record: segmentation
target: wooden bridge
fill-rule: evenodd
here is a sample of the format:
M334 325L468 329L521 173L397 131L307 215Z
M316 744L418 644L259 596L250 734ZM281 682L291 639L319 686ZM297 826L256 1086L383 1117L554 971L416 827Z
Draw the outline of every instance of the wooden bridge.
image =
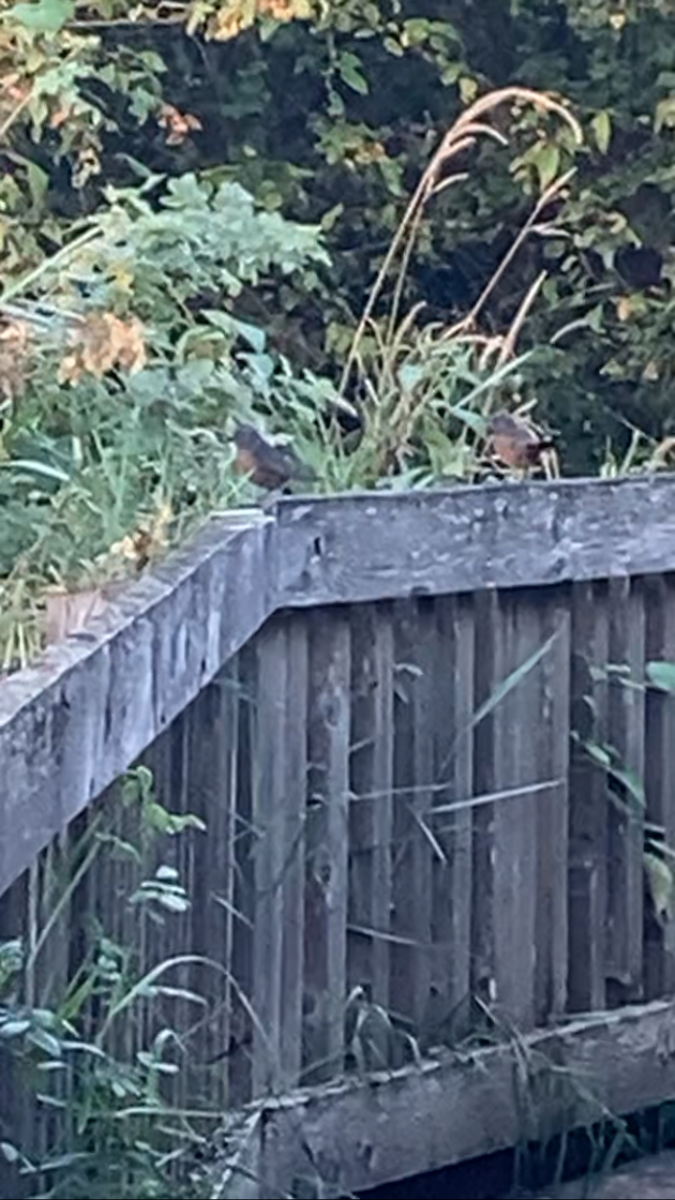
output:
M291 1195L301 1178L323 1196L341 1196L593 1119L604 1106L621 1114L675 1097L674 925L645 892L645 851L666 865L675 840L675 699L660 663L675 663L675 478L659 477L618 481L535 483L407 494L360 494L331 499L297 498L212 521L196 541L127 589L86 631L49 650L34 666L0 683L0 937L26 939L26 992L45 1005L77 967L83 920L105 918L146 969L176 956L168 980L209 1000L208 1016L197 1022L185 998L171 1003L171 1020L192 1029L188 1067L171 1086L183 1101L223 1111L225 1130L213 1188L219 1197ZM124 900L137 878L129 856L101 855L69 867L68 848L100 817L121 843L143 837L118 781L139 760L149 768L162 806L205 823L173 840L171 859L192 903L162 924L144 919ZM140 1049L154 1030L150 1008L122 1020L119 1038ZM17 1119L19 1081L5 1070L0 1079L2 1129ZM44 1114L20 1111L36 1137L47 1138Z

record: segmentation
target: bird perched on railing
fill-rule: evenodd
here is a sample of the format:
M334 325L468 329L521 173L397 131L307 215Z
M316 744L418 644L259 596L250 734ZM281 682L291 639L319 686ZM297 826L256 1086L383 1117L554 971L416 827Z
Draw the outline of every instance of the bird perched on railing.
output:
M507 466L521 470L540 465L543 453L554 449L554 442L540 433L523 418L504 411L498 411L489 421L487 430L489 451Z
M255 485L270 491L283 490L293 481L309 481L315 478L314 473L302 462L291 448L270 443L252 426L246 424L240 424L235 431L233 439L237 451L234 468L241 474L247 474Z

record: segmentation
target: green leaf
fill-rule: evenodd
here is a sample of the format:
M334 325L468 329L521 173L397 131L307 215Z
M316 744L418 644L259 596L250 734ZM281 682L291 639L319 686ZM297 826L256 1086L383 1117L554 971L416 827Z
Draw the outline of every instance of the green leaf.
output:
M367 95L369 91L369 85L361 70L361 60L355 55L347 51L341 54L338 61L338 70L343 81L353 90L360 94Z
M675 663L660 661L652 661L646 664L646 672L648 680L654 687L667 692L675 692Z
M596 114L591 122L591 126L595 139L598 148L602 154L606 154L610 144L612 133L611 119L607 110L602 110Z
M532 156L532 160L538 175L541 190L545 191L557 176L560 164L560 149L555 143L547 142L542 144Z
M657 855L646 851L643 857L650 893L653 901L656 914L659 919L670 919L672 912L673 890L674 879L670 867Z
M19 1036L27 1032L31 1027L30 1021L25 1019L18 1019L13 1021L9 1020L0 1024L0 1036L8 1039Z
M38 3L18 3L8 10L7 17L15 20L25 28L37 33L56 33L69 21L73 18L75 11L75 5L74 0L38 0Z

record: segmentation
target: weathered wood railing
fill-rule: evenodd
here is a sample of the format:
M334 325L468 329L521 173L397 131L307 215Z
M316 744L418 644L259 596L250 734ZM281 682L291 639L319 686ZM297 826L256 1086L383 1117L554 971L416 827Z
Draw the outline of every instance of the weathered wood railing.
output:
M66 829L115 799L115 782L139 757L150 766L163 805L202 817L209 832L186 839L175 860L193 900L190 910L142 941L146 965L183 952L220 963L219 974L196 962L176 968L182 980L214 1001L192 1056L191 1084L223 1107L343 1074L350 1033L344 1002L357 986L425 1048L454 1041L469 1028L467 997L476 995L525 1031L568 1014L669 997L675 977L673 931L643 908L644 821L658 825L675 846L675 697L633 685L606 665L621 664L641 686L647 661L675 661L675 479L663 477L620 481L514 485L426 493L290 499L263 513L244 513L212 522L195 543L129 589L89 630L0 685L0 934L24 935L37 911L51 903L37 859ZM136 921L120 903L129 868L111 860L82 880L57 916L64 936L48 962L53 979L67 972L83 910L107 913L125 939L137 938ZM611 747L616 794L584 746ZM373 1161L353 1169L351 1187L388 1177ZM383 1043L381 1029L362 1041L372 1066ZM675 1082L670 1066L652 1090L657 1101ZM647 806L635 802L642 781Z

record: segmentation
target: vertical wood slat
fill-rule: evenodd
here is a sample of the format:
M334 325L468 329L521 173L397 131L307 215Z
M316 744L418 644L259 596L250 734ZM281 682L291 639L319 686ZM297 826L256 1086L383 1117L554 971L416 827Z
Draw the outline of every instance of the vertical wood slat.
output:
M351 647L348 609L314 611L309 619L310 657L309 762L310 766L306 840L307 846L305 909L305 980L307 1008L303 1057L306 1080L315 1081L341 1071L344 1052L344 1023L347 982L347 952Z
M232 935L234 918L234 849L238 724L239 712L237 662L235 658L199 695L188 711L188 810L205 824L205 832L188 833L192 846L191 918L189 952L216 965L194 964L191 971L190 990L207 1000L209 1006L199 1040L190 1042L190 1061L196 1060L195 1082L211 1106L228 1103L227 1071L222 1069L222 1055L228 1051L230 1036ZM218 1063L215 1070L208 1065Z
M434 657L434 700L432 717L434 742L434 794L432 800L433 832L443 850L444 860L435 855L432 865L432 1007L429 1026L425 1032L425 1042L454 1041L466 1031L471 983L471 922L473 814L470 802L473 795L473 740L475 631L472 596L440 597L436 603L437 648Z
M569 773L570 751L569 724L571 657L571 624L569 606L569 592L556 591L539 606L542 644L553 637L550 649L543 657L538 670L540 715L535 714L536 772L542 781L552 779L553 786L535 797L537 836L537 865L535 993L535 1021L542 1024L566 1012L567 997L569 941L568 918L569 828Z
M607 922L607 999L612 1006L640 999L642 990L644 809L642 803L632 795L629 788L622 788L619 803L610 803L608 814L608 899ZM610 680L608 706L608 743L616 754L618 768L628 771L639 787L644 787L645 695L641 685L644 677L645 625L643 597L640 582L627 578L609 580L608 592L610 615L609 660L612 666L626 667L628 680L638 686L627 686L620 677Z
M348 983L350 989L361 985L372 1001L386 1008L389 1000L389 935L391 902L391 844L392 832L394 651L391 612L387 605L358 607L352 612L351 627L351 721L350 786L352 798L349 815Z
M471 993L484 1003L490 1004L494 1000L495 957L493 847L495 810L493 804L481 804L474 807L472 822L471 925ZM474 598L474 614L475 626L474 695L475 713L486 704L500 675L496 634L498 619L498 600L495 592L478 592ZM472 720L474 771L474 792L480 796L496 792L499 779L499 770L494 748L494 715L488 711L480 720Z
M645 780L648 821L661 828L665 846L675 849L675 695L650 687L646 693ZM645 580L646 661L675 663L675 577L665 576ZM675 988L675 922L671 920L661 921L650 909L645 931L648 940L645 946L645 999L649 1000L665 994L671 994Z
M255 917L255 851L256 841L253 820L254 763L256 740L256 705L258 662L256 642L246 645L238 655L236 792L234 816L233 864L234 868L232 950L230 967L232 988L231 995L230 1033L228 1047L228 1085L231 1107L240 1107L252 1096L252 1057L253 1027L250 1006L253 995L253 960Z
M497 764L499 792L513 790L512 795L499 798L494 804L494 843L493 860L494 882L495 993L498 1008L522 1029L530 1028L534 1022L535 996L535 956L537 877L537 797L518 792L519 788L538 784L535 731L541 715L538 711L538 664L532 667L495 707L493 717L493 752ZM516 592L499 595L494 613L496 650L493 688L497 689L541 649L541 628L531 594Z
M590 759L584 747L585 742L597 743L603 740L607 726L607 683L603 678L593 678L592 668L605 668L609 660L609 631L606 584L601 583L574 584L571 591L572 641L570 727L573 738L570 767L569 836L570 871L569 876L569 937L568 1005L571 1011L597 1010L604 1007L606 998L605 955L607 905L608 805L605 776Z
M305 724L307 705L307 646L300 619L275 618L260 633L258 643L255 758L259 767L253 794L253 821L255 841L255 917L252 1002L254 1013L252 1084L254 1096L273 1088L293 1086L299 1080L302 1028L304 913L302 882L306 784Z
M394 802L392 880L390 1011L409 1022L414 1032L428 1020L431 974L432 848L429 831L433 777L433 741L432 722L435 616L433 604L420 600L394 606L396 677L394 708Z

